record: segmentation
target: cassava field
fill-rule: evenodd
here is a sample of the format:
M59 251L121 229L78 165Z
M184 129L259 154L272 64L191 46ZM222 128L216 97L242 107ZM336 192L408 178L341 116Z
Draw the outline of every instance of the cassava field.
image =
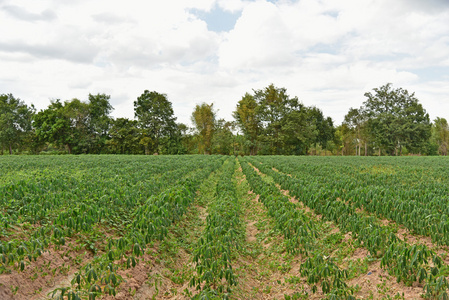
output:
M300 299L446 299L448 285L449 205L449 160L443 157L295 157L270 156L248 157L199 156L18 156L0 157L0 299Z

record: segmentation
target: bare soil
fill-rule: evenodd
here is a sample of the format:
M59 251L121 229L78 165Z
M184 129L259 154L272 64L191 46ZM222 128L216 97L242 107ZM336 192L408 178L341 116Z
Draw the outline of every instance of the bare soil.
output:
M25 300L36 299L48 299L47 294L61 285L63 285L72 279L74 274L77 270L77 267L90 261L93 257L93 253L83 250L76 252L72 250L72 244L75 240L67 238L65 245L60 246L56 249L53 244L35 260L30 261L26 260L26 264L25 268L22 272L15 270L8 274L0 274L0 282L3 286L8 288L12 295L13 299Z

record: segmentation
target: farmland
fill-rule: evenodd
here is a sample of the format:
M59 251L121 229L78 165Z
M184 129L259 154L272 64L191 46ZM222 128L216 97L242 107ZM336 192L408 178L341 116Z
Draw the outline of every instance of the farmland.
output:
M392 299L447 299L449 265L449 180L447 173L449 162L443 157L305 157L271 156L231 157L226 156L16 156L0 157L0 299L313 299Z

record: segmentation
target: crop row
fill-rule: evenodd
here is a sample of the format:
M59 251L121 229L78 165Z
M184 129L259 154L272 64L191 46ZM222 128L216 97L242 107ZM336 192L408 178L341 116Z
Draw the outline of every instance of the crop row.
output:
M119 266L118 261L125 261L123 267L132 267L138 263L138 257L143 254L146 244L155 239L163 239L167 233L168 229L186 210L192 201L199 184L213 171L222 165L224 158L216 157L209 159L190 157L190 159L178 160L172 159L173 163L162 166L156 161L147 169L134 165L134 172L129 171L131 175L126 177L121 169L105 168L102 172L86 170L85 176L79 178L62 172L57 176L50 171L45 176L19 179L12 177L11 181L3 183L0 188L12 192L4 194L1 201L6 204L6 213L1 216L8 221L3 223L4 229L9 234L8 224L15 229L19 225L34 222L30 227L28 240L21 237L0 242L0 270L15 266L19 271L23 269L40 255L52 243L57 246L65 243L68 237L79 237L79 233L89 236L94 231L101 231L109 227L113 229L112 235L96 245L89 242L86 247L97 254L93 261L83 267L75 274L71 288L61 288L58 296L69 295L76 298L85 295L94 298L101 293L114 294L117 287L123 279L116 273ZM14 211L14 206L20 206L19 210ZM61 176L69 181L60 181ZM48 209L37 205L48 205ZM41 214L45 218L35 218Z
M131 215L132 222L126 228L121 238L108 238L106 251L102 255L98 255L94 261L81 268L72 281L71 293L79 297L87 295L91 300L103 293L115 295L117 286L124 280L117 273L117 269L135 267L139 262L139 257L145 253L146 245L155 240L162 240L167 236L169 228L180 219L194 200L196 191L203 180L223 163L221 158L214 163L210 163L205 167L196 171L193 176L183 178L176 183L157 195L153 195L142 205L136 208Z
M232 266L232 258L236 256L235 251L242 245L243 235L241 216L241 205L236 195L236 188L232 178L235 171L235 160L230 158L224 163L221 176L217 184L215 196L211 201L208 207L208 214L206 218L206 226L202 236L199 240L193 254L193 261L195 265L196 274L190 279L190 286L202 291L193 298L195 299L210 299L217 296L227 299L231 292L231 287L237 285L237 279Z
M308 283L312 288L312 293L317 291L317 285L320 285L324 294L328 294L332 297L344 297L347 299L353 299L352 293L347 287L345 280L348 276L347 271L339 268L329 254L316 251L315 247L318 236L316 221L302 211L284 195L280 191L272 182L263 181L257 173L252 165L248 164L248 159L241 159L242 169L253 191L259 195L259 199L267 209L267 214L275 220L275 228L283 234L285 241L287 251L294 255L301 254L305 257L309 257L300 266L301 275L306 277Z
M342 232L352 232L354 239L367 248L372 256L381 258L382 267L388 269L391 274L396 276L397 280L410 284L415 281L426 282L425 289L427 297L447 296L446 291L448 287L444 274L447 267L442 265L442 259L423 245L410 245L398 239L391 227L378 224L376 218L358 213L351 203L340 200L346 198L330 182L303 170L299 171L291 167L284 169L284 165L278 162L274 163L268 159L264 159L262 164L259 159L250 159L263 172L273 177L284 189L288 189L291 193L306 205L325 218L336 223ZM272 169L274 167L282 172L277 172ZM288 168L289 177L285 172Z

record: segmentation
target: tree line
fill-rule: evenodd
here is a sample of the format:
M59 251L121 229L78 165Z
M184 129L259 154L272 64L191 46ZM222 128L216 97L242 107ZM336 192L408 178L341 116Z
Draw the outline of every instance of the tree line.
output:
M54 153L83 154L196 154L255 155L402 155L411 154L434 155L447 155L449 139L449 127L445 118L436 118L432 124L427 113L413 93L401 88L394 89L390 83L365 93L366 99L359 108L351 108L346 115L342 124L335 126L332 119L323 115L322 111L314 106L306 106L295 97L289 96L285 88L278 88L272 84L264 88L247 93L238 102L233 113L233 121L219 120L212 104L202 103L195 106L191 116L193 127L178 123L167 95L146 89L134 102L134 119L111 117L112 108L109 94L89 94L86 101L75 99L63 101L59 99L52 100L48 107L37 112L33 105L29 106L11 94L0 94L0 153L18 154L23 153L35 154Z

